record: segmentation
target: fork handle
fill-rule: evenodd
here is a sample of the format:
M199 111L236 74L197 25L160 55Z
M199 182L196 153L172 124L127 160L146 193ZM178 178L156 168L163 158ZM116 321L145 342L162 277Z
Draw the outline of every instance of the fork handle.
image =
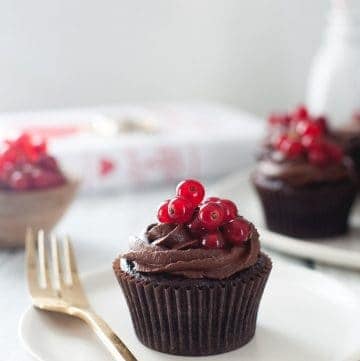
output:
M91 310L77 309L73 312L82 319L89 325L90 325L96 334L108 350L113 356L115 360L120 361L138 361L135 357L127 347L120 339L112 330L106 322L99 316Z

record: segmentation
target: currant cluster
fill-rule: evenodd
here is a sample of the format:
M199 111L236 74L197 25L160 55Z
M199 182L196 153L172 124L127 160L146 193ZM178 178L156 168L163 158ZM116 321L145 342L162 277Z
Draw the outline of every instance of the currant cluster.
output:
M274 138L271 143L274 148L280 152L288 159L294 159L300 157L306 157L310 164L322 167L334 163L338 163L342 161L343 157L343 152L341 147L337 144L329 140L327 122L325 117L312 117L305 106L299 106L295 111L289 114L273 114L268 118L268 122L271 127L276 129Z
M176 189L176 196L165 201L158 207L158 220L162 223L185 224L193 236L199 238L203 247L208 248L225 248L230 245L241 245L249 238L250 232L250 224L243 218L238 215L238 211L236 206L232 201L215 197L211 197L204 200L205 192L204 186L200 182L190 179L179 183Z
M55 158L47 154L47 143L43 140L36 141L29 134L25 133L14 140L6 140L4 143L4 148L0 154L0 188L10 190L23 191L21 190L41 189L61 185L65 183L65 179L59 168Z

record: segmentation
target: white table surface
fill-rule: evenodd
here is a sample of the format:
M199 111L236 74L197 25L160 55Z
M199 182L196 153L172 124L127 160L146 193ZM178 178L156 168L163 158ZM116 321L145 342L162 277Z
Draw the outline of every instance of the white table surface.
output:
M80 270L84 272L95 270L99 268L110 267L113 259L121 250L127 247L129 234L141 232L143 226L151 222L154 218L155 210L159 201L166 198L174 192L174 187L163 187L145 192L141 190L132 193L101 196L81 197L75 202L57 229L59 234L66 232L71 234L74 242ZM1 286L0 309L0 360L13 361L28 361L32 359L24 350L18 337L18 324L21 314L29 306L29 299L24 278L24 250L0 250L0 282ZM295 262L305 267L311 266L349 286L360 295L360 274L306 263L270 252L275 263L278 258L284 258L291 262ZM64 355L64 361L70 359Z

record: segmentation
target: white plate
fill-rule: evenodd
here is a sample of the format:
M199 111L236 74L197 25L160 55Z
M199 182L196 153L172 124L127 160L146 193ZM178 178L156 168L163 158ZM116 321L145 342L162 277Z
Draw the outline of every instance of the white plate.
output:
M280 262L276 262L265 291L260 310L256 335L249 344L238 350L225 354L207 357L208 360L277 361L360 361L360 345L357 338L360 333L360 306L355 296L340 284L313 271ZM20 325L20 335L26 347L36 359L44 361L102 361L112 360L93 335L91 331L80 322L69 317L36 310L30 307L23 316ZM135 336L123 295L111 270L89 275L84 278L84 286L95 309L107 321L134 353L139 361L185 360L190 361L198 358L172 356L155 352L143 346Z
M350 230L348 234L338 237L323 239L312 242L277 234L266 229L263 216L260 202L250 182L250 171L234 174L216 184L212 189L212 194L218 195L235 200L238 206L240 213L252 221L257 227L261 236L262 244L267 247L293 256L306 259L337 266L358 270L360 270L360 206L359 202L356 203L351 216L350 223Z

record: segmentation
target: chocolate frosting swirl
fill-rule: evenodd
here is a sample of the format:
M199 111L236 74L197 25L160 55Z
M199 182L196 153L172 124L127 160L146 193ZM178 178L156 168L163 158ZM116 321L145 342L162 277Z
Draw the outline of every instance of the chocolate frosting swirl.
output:
M294 187L301 187L310 184L342 181L343 180L348 179L352 176L350 168L349 160L345 158L343 162L331 164L325 167L319 167L311 164L303 157L292 160L287 160L278 152L267 148L260 156L254 177L260 180L263 178L282 181L284 183Z
M167 273L173 275L182 276L188 278L197 278L224 279L255 264L260 253L260 246L258 234L254 226L250 224L251 230L249 238L242 246L234 246L228 249L209 249L201 248L198 240L193 238L184 225L160 224L156 224L148 227L145 236L145 240L137 238L134 245L130 251L122 255L121 257L134 263L136 271L146 273Z

